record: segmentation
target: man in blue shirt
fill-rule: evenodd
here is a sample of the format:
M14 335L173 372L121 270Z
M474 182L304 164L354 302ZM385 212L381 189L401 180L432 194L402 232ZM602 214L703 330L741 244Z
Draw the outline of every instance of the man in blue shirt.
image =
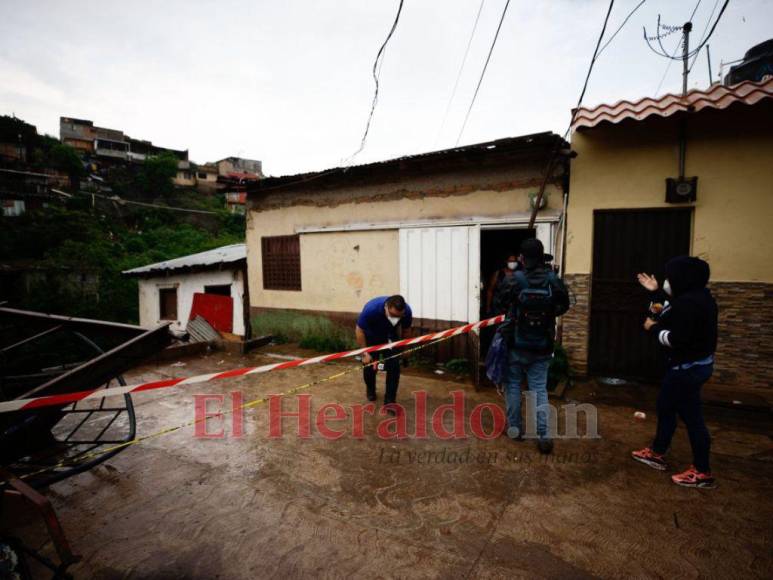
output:
M374 297L365 305L358 318L356 326L356 336L357 344L361 347L383 344L402 339L412 323L412 310L401 295ZM384 363L386 374L386 388L384 400L385 405L394 404L399 384L400 372L399 358L392 358ZM364 365L363 374L368 401L376 401L376 366L377 360L369 353L365 353L362 360ZM385 359L396 354L392 349L379 351Z

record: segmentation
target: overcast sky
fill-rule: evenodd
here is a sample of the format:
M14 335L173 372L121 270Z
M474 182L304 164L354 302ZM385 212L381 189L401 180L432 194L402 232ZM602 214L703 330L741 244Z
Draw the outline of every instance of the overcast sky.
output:
M0 0L0 114L14 114L57 137L59 116L81 117L163 146L189 150L192 161L205 162L235 155L262 160L266 174L280 175L335 166L358 148L372 99L372 62L394 19L399 0L269 0L204 2L195 0L152 2ZM457 93L444 126L444 114L481 0L405 0L402 15L383 62L380 97L366 148L353 162L361 163L454 146L506 0L486 0ZM563 134L580 89L608 4L608 0L512 0L497 45L461 144L550 130ZM658 12L666 24L681 25L690 15L698 0L647 0L598 60L584 103L588 105L654 95L668 62L649 51L642 37L642 25L654 34ZM738 60L749 47L773 36L773 0L732 0L709 44L715 77L721 60ZM694 21L693 46L697 42L714 7L717 13L724 0L701 0ZM606 35L612 34L639 0L617 0ZM659 93L681 90L681 64L672 64ZM703 52L690 77L691 88L708 85L707 61ZM663 40L672 51L680 39L678 33Z

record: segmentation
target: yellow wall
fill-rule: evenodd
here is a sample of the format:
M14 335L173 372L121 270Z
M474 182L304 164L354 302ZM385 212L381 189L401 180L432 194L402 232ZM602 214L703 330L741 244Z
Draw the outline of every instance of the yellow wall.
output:
M395 293L400 290L398 229L343 232L310 233L301 235L302 292L263 290L260 237L293 234L304 227L372 223L386 223L479 218L497 218L518 214L524 218L528 218L529 206L528 194L538 188L531 186L500 191L478 190L462 195L417 195L401 193L383 201L372 201L372 195L391 197L395 186L353 190L338 189L326 199L325 205L315 203L321 198L311 194L294 199L274 194L268 209L253 208L248 213L246 237L251 306L347 312L358 312L366 300L374 296ZM555 215L561 203L561 193L557 187L549 185L549 207L539 215ZM284 201L285 207L277 206Z
M694 212L692 253L710 261L714 281L750 281L773 282L773 235L773 104L767 102L751 107L740 105L724 111L706 111L689 117L685 175L698 177L698 194ZM665 178L678 176L677 126L675 119L649 119L641 122L626 121L619 125L606 125L574 132L571 146L579 155L572 161L568 212L567 273L590 273L592 268L593 209L679 207L665 202Z

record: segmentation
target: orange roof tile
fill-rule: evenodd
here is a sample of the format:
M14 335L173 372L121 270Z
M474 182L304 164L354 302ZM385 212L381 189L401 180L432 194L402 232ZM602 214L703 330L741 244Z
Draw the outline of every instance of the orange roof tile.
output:
M577 110L572 126L572 131L583 128L590 128L605 122L616 124L626 119L633 119L639 121L651 116L668 117L676 113L686 111L695 112L705 109L724 109L735 103L752 105L764 99L773 98L773 76L759 82L745 81L735 85L728 86L716 84L705 90L691 90L686 95L668 94L656 99L646 97L634 102L623 100L611 105L602 104L592 108L583 107Z

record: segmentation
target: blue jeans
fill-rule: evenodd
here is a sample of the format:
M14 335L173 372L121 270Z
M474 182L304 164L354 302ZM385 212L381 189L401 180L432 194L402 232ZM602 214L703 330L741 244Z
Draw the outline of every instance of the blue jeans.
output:
M668 450L677 425L677 417L681 418L686 425L693 455L693 464L697 470L705 473L710 472L709 456L711 439L705 424L702 412L701 389L711 376L713 371L713 364L694 366L684 370L669 369L665 374L657 402L658 419L656 435L651 447L655 453L662 454Z
M548 356L538 357L526 355L510 349L508 353L508 368L505 383L505 393L507 413L508 435L514 438L523 433L521 414L521 383L525 374L532 397L531 404L527 404L527 411L532 413L531 420L531 426L535 423L536 418L537 432L540 439L548 439L548 429L546 411L548 403L547 385L548 371L552 358Z

